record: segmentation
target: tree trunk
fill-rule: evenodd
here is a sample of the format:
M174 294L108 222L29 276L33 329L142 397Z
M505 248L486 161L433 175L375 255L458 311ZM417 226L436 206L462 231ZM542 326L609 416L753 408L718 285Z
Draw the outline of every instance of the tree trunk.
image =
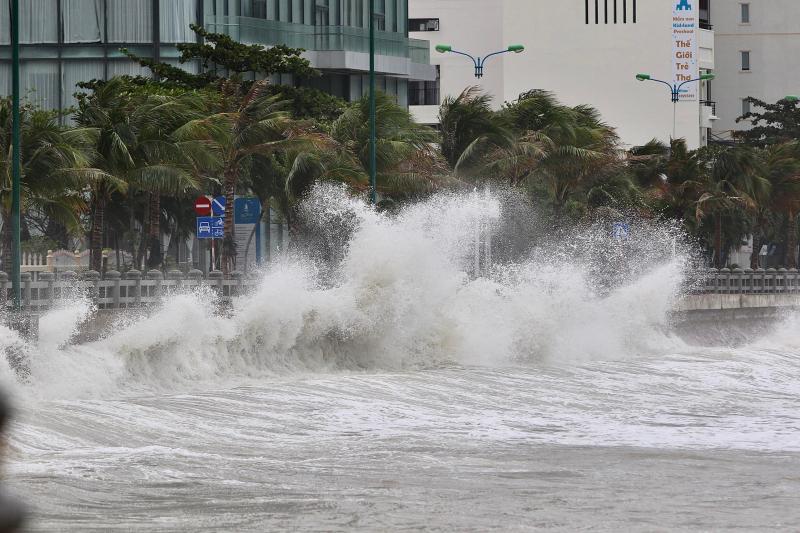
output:
M105 196L102 193L94 195L93 202L93 212L90 239L91 244L90 253L90 269L101 273L102 265L102 241L104 222L104 218L106 203Z
M234 199L237 177L236 172L234 168L230 167L226 169L224 176L224 194L226 201L224 224L224 237L222 249L222 270L224 274L229 275L235 268L236 250L234 216Z
M163 261L163 255L161 250L160 227L160 216L161 212L160 203L160 195L156 193L149 193L149 222L148 240L149 248L148 269L159 269Z
M0 214L2 217L2 230L0 234L0 246L2 246L2 254L1 258L0 271L3 271L10 275L12 270L11 265L13 257L12 250L12 244L11 218L10 214L4 211Z
M797 268L796 252L798 239L797 238L797 233L796 214L792 209L787 213L788 223L787 245L786 256L786 267L789 269L793 269Z
M60 249L69 249L68 235L66 227L51 219L48 222L45 232L46 237L55 241Z
M145 268L145 260L147 249L149 243L150 227L150 211L149 200L147 206L144 210L142 230L139 244L135 259L135 268L141 270Z
M750 268L754 270L760 268L759 261L760 251L762 244L762 240L758 232L758 229L755 229L753 236L753 247L750 258Z
M723 267L722 246L723 248L722 239L722 217L718 214L714 219L714 237L715 259L715 268L719 269Z

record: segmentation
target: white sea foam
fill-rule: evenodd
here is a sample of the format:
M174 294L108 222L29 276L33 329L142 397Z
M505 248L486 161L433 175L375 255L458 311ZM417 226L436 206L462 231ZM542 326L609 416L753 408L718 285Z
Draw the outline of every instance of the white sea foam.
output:
M147 317L131 317L116 324L115 331L100 341L79 346L66 345L77 324L92 310L85 300L47 313L42 319L42 334L38 346L31 348L31 386L48 394L84 394L155 387L161 390L199 381L223 381L232 376L259 376L301 371L425 368L448 363L490 365L575 362L630 357L672 349L677 341L664 333L667 315L680 286L685 257L671 254L675 234L670 229L642 221L624 244L610 239L607 224L588 225L573 236L522 235L531 241L513 256L503 252L510 235L531 212L511 212L502 196L483 192L440 195L391 215L381 214L337 187L320 186L308 200L309 225L332 235L343 234L344 251L333 264L300 255L273 266L252 293L237 300L231 314L217 315L210 291L172 296ZM496 264L481 277L472 276L478 223L495 235Z

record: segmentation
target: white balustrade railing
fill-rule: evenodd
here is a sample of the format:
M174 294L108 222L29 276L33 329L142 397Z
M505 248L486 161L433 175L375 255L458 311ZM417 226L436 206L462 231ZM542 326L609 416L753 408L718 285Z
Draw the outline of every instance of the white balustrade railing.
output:
M22 306L29 311L44 310L78 297L88 297L101 309L116 309L144 307L158 303L164 296L201 287L207 287L216 294L214 303L225 306L234 297L244 294L258 283L261 274L254 272L246 276L235 271L229 278L218 271L210 272L206 278L200 270L192 270L185 274L177 270L170 271L165 275L160 271L155 270L145 273L134 270L122 274L112 270L102 276L93 270L78 274L73 271L59 273L40 271L35 281L30 271L22 273ZM800 294L800 271L783 269L751 270L711 269L691 273L685 281L686 292L694 294ZM0 271L0 308L9 306L12 298L12 285L8 275Z
M23 309L34 312L48 309L79 297L90 298L98 309L117 309L146 307L158 303L165 295L207 287L216 294L211 305L227 305L233 297L244 294L257 283L258 275L245 276L237 272L226 278L221 272L214 271L204 278L201 271L193 270L186 274L177 270L168 272L165 277L161 271L150 271L145 274L134 270L123 275L116 271L109 271L102 277L96 271L88 271L79 275L73 271L59 273L41 272L35 281L29 271L22 274L21 299ZM0 271L0 308L9 306L13 298L11 281L6 273Z

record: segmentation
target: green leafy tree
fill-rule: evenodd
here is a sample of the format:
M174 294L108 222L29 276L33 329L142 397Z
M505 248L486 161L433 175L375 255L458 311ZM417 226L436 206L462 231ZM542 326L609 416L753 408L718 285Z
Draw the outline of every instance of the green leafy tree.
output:
M752 146L766 146L784 143L800 138L800 102L789 99L783 99L771 104L755 98L750 97L746 99L756 109L737 118L737 122L747 122L752 127L737 134L743 141Z
M490 107L491 97L481 91L479 87L473 86L466 89L456 97L447 97L441 105L439 113L442 154L456 174L468 174L483 162L483 158L494 148L511 146L513 139L511 132L502 122L500 118Z
M770 181L763 176L763 169L757 153L752 149L741 147L727 147L712 146L702 149L699 154L700 175L698 180L688 181L683 185L695 195L695 217L698 222L709 217L713 225L713 239L714 261L716 268L724 267L723 223L726 216L733 217L747 213L745 217L750 218L759 204L766 201L770 192Z
M380 92L376 95L377 161L377 187L384 199L399 199L427 194L439 188L446 180L447 169L434 146L436 134L433 129L415 122L409 112L397 105L390 96ZM363 173L368 174L370 166L370 155L369 98L363 98L348 107L345 111L332 125L331 132L333 139L351 153L360 164Z
M127 56L152 72L156 79L141 77L131 78L134 82L143 85L155 85L168 88L189 89L219 88L224 84L228 85L232 82L241 83L245 92L252 84L251 79L265 79L277 74L289 74L295 79L296 86L273 85L259 90L291 102L287 109L296 118L312 118L330 123L344 110L345 102L341 99L314 88L298 86L304 80L318 77L321 73L310 66L310 62L302 57L303 49L277 45L266 48L258 44L249 45L241 43L224 34L209 32L198 25L191 25L192 30L201 38L201 42L177 44L181 63L199 63L202 67L199 73L191 73L177 66L141 57L126 49L122 50Z
M602 121L597 110L588 106L567 107L559 104L551 93L537 90L522 94L518 100L505 106L500 114L516 133L516 140L510 147L497 150L486 167L488 172L507 180L513 185L523 185L543 192L552 208L556 223L561 223L564 209L573 200L586 207L588 191L599 182L609 179L624 167L618 153L618 139L614 130Z
M98 173L91 168L92 153L98 132L91 128L67 128L59 125L57 115L26 104L20 109L21 139L21 208L23 230L26 225L26 219L34 210L42 213L49 219L75 233L81 227L79 218L86 208L81 192L86 181L96 178ZM12 107L10 98L0 99L0 216L2 220L2 266L7 269L11 262L12 254L11 246L12 238L11 228L12 152Z
M787 231L786 236L786 255L784 264L789 268L797 268L797 260L795 254L797 247L797 215L800 210L800 142L795 141L769 146L766 150L764 156L767 176L771 185L771 193L769 201L766 205L769 209L761 216L767 216L770 210L786 216ZM754 253L759 252L755 248L756 244L754 242ZM760 250L760 242L758 246Z
M267 82L256 82L244 93L238 84L233 83L224 85L218 109L210 115L186 122L174 132L173 138L187 149L191 147L194 152L205 150L216 159L219 172L222 176L222 190L228 205L233 205L240 177L249 173L257 157L266 157L306 141L292 129L295 125L285 111L286 102L277 97L267 95ZM233 218L233 209L227 209L225 214L222 262L223 272L230 273L235 267L235 228Z

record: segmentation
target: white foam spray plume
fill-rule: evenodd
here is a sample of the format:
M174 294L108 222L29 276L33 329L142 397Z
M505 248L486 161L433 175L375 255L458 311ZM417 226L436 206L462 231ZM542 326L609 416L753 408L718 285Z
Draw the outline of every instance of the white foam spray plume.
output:
M297 372L387 370L456 364L481 365L555 364L602 358L614 359L669 350L677 341L665 333L668 313L680 288L686 255L674 255L675 230L642 220L624 243L613 241L605 224L595 224L559 240L518 231L536 217L531 210L520 212L507 193L442 194L390 214L381 214L336 186L318 186L305 203L306 223L339 247L325 262L312 255L293 257L271 267L253 292L236 300L229 315L215 313L212 293L202 291L170 297L154 312L117 323L110 334L100 341L79 345L67 342L90 308L87 302L52 311L42 317L42 336L37 347L25 347L32 358L28 393L50 397L111 394L148 389L176 390L204 382L218 384L229 379ZM472 276L477 222L495 234L496 264L480 278ZM0 328L0 344L19 343L13 332ZM2 367L8 379L14 373Z

